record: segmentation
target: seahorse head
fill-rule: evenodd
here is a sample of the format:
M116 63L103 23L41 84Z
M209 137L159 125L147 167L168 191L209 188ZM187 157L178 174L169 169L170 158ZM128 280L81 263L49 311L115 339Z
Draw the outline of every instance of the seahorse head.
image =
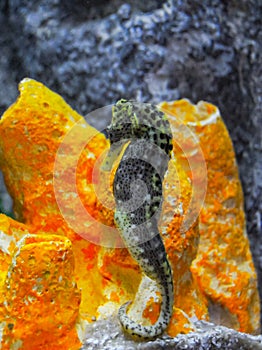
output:
M107 129L108 136L110 140L111 144L125 140L140 139L145 139L153 143L158 146L163 150L164 150L169 157L172 150L172 134L168 120L166 115L155 106L148 103L140 103L133 101L129 101L121 99L113 106L112 115L112 120L110 125Z
M112 121L108 128L106 129L108 137L111 143L109 152L105 160L102 165L102 169L105 171L110 171L114 162L121 153L123 145L130 141L144 139L160 148L171 159L171 152L173 147L172 142L172 134L167 116L154 105L147 103L140 103L133 101L129 101L121 99L113 106L112 113Z

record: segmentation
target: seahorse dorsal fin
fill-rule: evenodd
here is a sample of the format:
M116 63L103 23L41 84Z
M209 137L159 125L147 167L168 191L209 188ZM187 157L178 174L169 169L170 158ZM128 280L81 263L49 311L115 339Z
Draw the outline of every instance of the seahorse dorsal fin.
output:
M114 164L120 155L123 150L123 147L126 142L127 144L127 140L122 140L112 145L111 146L108 152L108 153L104 159L101 164L101 170L104 171L108 172L111 171Z

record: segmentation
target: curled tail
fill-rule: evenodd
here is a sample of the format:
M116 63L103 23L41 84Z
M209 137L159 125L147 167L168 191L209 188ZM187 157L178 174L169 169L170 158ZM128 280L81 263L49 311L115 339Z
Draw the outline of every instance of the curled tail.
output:
M118 313L119 320L124 330L132 336L144 339L149 339L154 338L158 336L164 332L168 325L173 311L173 294L174 294L173 290L172 273L170 266L167 260L163 264L162 268L163 270L163 274L159 283L160 292L161 292L162 301L160 313L158 319L154 325L148 326L144 326L135 322L127 315L128 307L131 303L130 301L122 305L119 310Z

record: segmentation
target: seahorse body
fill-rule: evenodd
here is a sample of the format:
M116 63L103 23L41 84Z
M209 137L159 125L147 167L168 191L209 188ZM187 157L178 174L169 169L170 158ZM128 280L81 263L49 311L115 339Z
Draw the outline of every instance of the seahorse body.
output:
M105 168L111 168L114 160L121 150L123 145L130 141L119 164L114 178L113 189L116 204L115 217L115 223L125 244L131 255L138 263L143 272L150 278L156 281L159 286L162 298L161 312L157 321L153 326L143 326L131 320L127 314L127 309L130 302L126 303L120 307L118 315L121 324L124 330L133 336L149 339L160 335L168 325L172 315L173 305L173 284L172 271L168 261L164 245L159 232L157 224L162 201L162 181L168 165L172 148L172 136L169 123L165 115L154 106L149 104L140 104L120 99L113 108L112 122L107 130L111 145Z

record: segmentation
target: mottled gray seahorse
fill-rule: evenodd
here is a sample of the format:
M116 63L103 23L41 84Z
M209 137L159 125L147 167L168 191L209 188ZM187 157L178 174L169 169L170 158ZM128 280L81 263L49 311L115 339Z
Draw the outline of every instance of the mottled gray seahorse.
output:
M169 324L173 309L173 283L172 272L161 236L157 225L162 203L162 183L172 151L172 135L169 123L165 114L151 104L141 104L120 99L113 107L113 112L111 124L107 129L108 136L111 144L109 152L103 166L105 170L110 170L116 158L121 152L124 145L129 142L116 171L113 184L113 193L115 198L116 206L114 219L121 236L132 257L137 261L144 274L157 282L161 293L162 301L160 314L156 323L150 326L144 326L132 321L127 314L128 302L121 306L118 314L120 322L124 330L133 336L145 339L153 338L161 334Z

